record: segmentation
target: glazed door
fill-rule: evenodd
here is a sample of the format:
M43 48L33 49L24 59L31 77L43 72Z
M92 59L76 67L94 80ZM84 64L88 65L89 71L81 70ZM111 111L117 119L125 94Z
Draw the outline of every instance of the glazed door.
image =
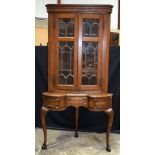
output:
M101 88L101 67L102 69L101 61L102 45L103 21L103 16L91 14L89 15L87 15L83 14L79 16L79 40L78 59L78 86L80 90L100 90Z
M56 49L54 55L54 65L55 81L55 85L56 89L67 89L72 90L77 88L77 52L78 32L78 18L76 15L72 14L59 14L55 16L56 25L55 26L55 47Z

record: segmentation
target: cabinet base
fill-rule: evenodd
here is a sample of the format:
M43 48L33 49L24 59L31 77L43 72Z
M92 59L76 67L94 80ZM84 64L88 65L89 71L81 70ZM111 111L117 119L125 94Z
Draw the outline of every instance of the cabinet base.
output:
M56 111L61 111L66 109L66 108L71 106L75 108L75 132L74 137L77 138L78 136L78 125L79 111L79 107L81 107L83 105L91 111L104 111L108 116L108 120L106 138L106 149L109 153L111 150L111 148L109 144L109 140L110 132L113 120L113 111L111 107L112 107L112 94L107 93L95 94L80 94L82 93L77 94L73 93L73 94L52 93L46 92L44 93L43 94L43 106L41 109L41 114L42 126L44 134L44 142L42 146L42 150L46 150L47 148L46 141L47 143L47 138L46 123L45 119L46 115L49 110Z

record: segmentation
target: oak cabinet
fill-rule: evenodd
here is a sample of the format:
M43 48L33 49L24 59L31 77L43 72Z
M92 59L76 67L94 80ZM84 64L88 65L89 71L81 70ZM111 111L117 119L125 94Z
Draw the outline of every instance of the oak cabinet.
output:
M68 106L72 106L76 108L75 119L75 137L78 137L78 131L77 133L78 123L78 109L81 105L85 107L92 111L103 111L107 113L109 118L108 120L106 147L107 151L110 151L109 136L113 118L112 101L112 94L108 94L108 77L109 55L110 27L110 17L112 10L112 5L59 5L47 4L48 20L48 92L43 92L43 106L41 112L42 125L44 133L44 143L42 149L47 149L46 142L47 138L45 118L47 111L50 110L58 111L65 110Z

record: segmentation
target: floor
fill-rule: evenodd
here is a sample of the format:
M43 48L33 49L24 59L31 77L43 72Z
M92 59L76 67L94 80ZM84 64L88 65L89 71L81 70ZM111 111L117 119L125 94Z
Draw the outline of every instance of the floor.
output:
M111 133L110 140L110 142L112 150L111 152L107 152L105 149L105 133L93 133L83 132L79 132L79 137L77 138L74 137L74 132L72 131L52 130L47 130L48 138L47 144L48 146L47 150L41 150L41 146L43 142L43 133L42 129L38 128L37 127L35 131L36 136L35 149L35 155L119 155L120 153L120 135L118 134Z

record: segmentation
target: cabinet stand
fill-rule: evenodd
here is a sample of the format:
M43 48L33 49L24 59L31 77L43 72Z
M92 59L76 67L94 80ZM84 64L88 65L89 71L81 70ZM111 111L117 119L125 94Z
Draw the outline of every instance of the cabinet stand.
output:
M111 150L111 148L109 142L110 133L113 121L113 117L114 115L113 111L111 107L112 103L112 94L72 94L68 94L50 93L47 92L43 93L43 106L41 109L41 120L44 136L44 142L42 146L43 151L44 150L47 149L47 145L46 144L47 140L46 121L45 122L46 115L49 110L60 111L64 110L68 107L70 106L75 107L75 135L74 135L77 139L78 135L78 125L79 111L79 107L82 106L87 108L91 111L103 111L107 114L108 118L108 121L106 135L106 149L109 153ZM64 102L65 107L59 107L62 105L61 100ZM59 104L60 102L61 104L61 105ZM78 95L78 99L77 97Z

